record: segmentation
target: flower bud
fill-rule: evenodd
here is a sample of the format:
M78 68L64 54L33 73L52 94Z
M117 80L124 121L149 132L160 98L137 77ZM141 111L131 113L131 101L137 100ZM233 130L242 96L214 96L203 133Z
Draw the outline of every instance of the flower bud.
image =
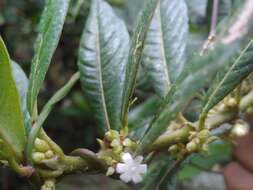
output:
M35 163L41 163L45 158L45 154L40 152L36 152L32 153L32 158Z
M198 135L199 139L202 140L206 140L210 135L210 134L209 130L205 129L201 131L200 131Z
M50 148L47 142L38 138L36 138L34 145L34 146L36 150L36 151L45 153L46 152L49 150L50 150Z
M113 167L109 167L106 173L106 176L110 176L114 174L115 170Z
M53 151L49 150L45 153L45 157L48 159L53 157L54 155Z
M120 146L120 141L118 139L114 139L111 143L110 145L114 148L115 147Z
M118 131L114 130L109 130L111 131L106 132L105 137L108 141L113 141L115 139L119 138L119 136L120 136Z
M233 127L231 132L232 136L237 137L239 137L247 135L249 132L249 127L247 123L245 122L237 122Z
M190 142L186 145L187 152L188 151L190 153L196 152L198 148L198 144L197 146L196 142L192 141Z
M231 108L233 108L237 106L237 102L235 98L229 98L226 102L225 104L227 104L225 105Z

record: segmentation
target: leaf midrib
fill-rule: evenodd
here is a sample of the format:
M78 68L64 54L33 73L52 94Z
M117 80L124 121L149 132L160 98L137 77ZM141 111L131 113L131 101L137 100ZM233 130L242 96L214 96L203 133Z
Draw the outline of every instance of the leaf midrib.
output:
M101 61L100 41L100 24L99 13L99 5L97 2L97 16L96 14L97 20L96 25L98 33L97 31L96 36L96 48L98 53L96 54L97 56L98 64L95 65L97 65L98 73L99 87L101 92L102 104L104 115L105 120L106 124L108 130L110 130L110 123L109 121L107 107L106 107L104 91L102 72L101 73L102 68Z
M161 49L162 57L161 57L163 61L162 62L162 63L166 69L164 69L165 74L166 78L166 80L168 88L169 88L170 84L171 84L168 71L168 65L165 54L165 49L164 38L164 34L162 26L161 16L160 5L161 7L160 2L159 0L157 8L158 10L158 19L159 25L158 30L160 31L161 35L161 40L160 38L161 42L160 49Z

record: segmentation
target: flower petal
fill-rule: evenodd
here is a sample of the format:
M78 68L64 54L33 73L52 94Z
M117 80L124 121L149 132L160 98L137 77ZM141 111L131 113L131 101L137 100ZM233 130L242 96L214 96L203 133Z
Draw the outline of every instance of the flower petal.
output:
M125 163L130 162L134 161L133 160L132 157L130 153L124 153L122 157L122 159Z
M116 167L117 174L118 173L122 173L126 172L128 168L127 167L125 164L119 163L118 163Z
M141 175L140 174L136 174L132 176L132 179L135 184L140 183L143 179Z
M130 182L131 180L131 176L127 173L122 174L120 175L120 179L126 183Z
M138 172L142 174L146 173L147 171L147 165L145 164L142 164L138 165Z

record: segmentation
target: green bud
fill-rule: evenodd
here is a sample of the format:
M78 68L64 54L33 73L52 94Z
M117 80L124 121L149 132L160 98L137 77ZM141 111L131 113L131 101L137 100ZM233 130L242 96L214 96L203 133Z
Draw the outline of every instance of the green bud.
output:
M201 148L202 151L204 152L208 152L208 144L203 144Z
M53 157L54 155L53 151L49 150L45 153L45 157L48 159Z
M113 153L117 155L121 153L123 149L123 147L121 146L117 146L113 147Z
M192 142L189 142L186 146L187 151L190 153L196 152L198 148L198 146L194 141L190 141Z
M32 153L32 158L35 163L41 163L45 158L45 154L40 152L36 152Z
M198 135L198 136L201 141L204 140L205 140L210 137L210 131L206 129L205 129L201 131L200 131Z
M118 139L114 139L111 143L110 145L114 148L115 147L120 146L120 141Z
M119 138L120 136L118 131L114 130L109 130L111 131L106 132L105 137L108 141L113 141L115 139Z
M177 145L173 145L169 147L168 151L173 154L176 154L178 151L178 146Z
M38 138L36 138L34 145L36 151L45 153L46 152L49 150L50 150L50 148L47 142Z

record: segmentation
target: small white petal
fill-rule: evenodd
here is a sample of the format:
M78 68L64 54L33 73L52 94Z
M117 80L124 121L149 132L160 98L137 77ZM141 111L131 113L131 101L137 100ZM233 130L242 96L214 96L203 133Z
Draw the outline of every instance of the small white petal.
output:
M133 182L136 184L141 182L142 180L143 179L141 175L137 174L135 174L132 178Z
M118 173L122 173L126 172L128 168L127 168L126 164L118 163L116 167L117 174Z
M125 174L120 175L120 179L126 183L127 183L131 181L131 176L127 173L123 173Z
M134 159L135 161L136 162L140 164L143 160L143 156L138 156Z
M125 163L130 162L134 161L133 160L132 157L130 153L125 153L122 157L122 159Z
M145 164L140 164L142 165L138 165L138 172L142 174L146 173L147 171L147 165Z

